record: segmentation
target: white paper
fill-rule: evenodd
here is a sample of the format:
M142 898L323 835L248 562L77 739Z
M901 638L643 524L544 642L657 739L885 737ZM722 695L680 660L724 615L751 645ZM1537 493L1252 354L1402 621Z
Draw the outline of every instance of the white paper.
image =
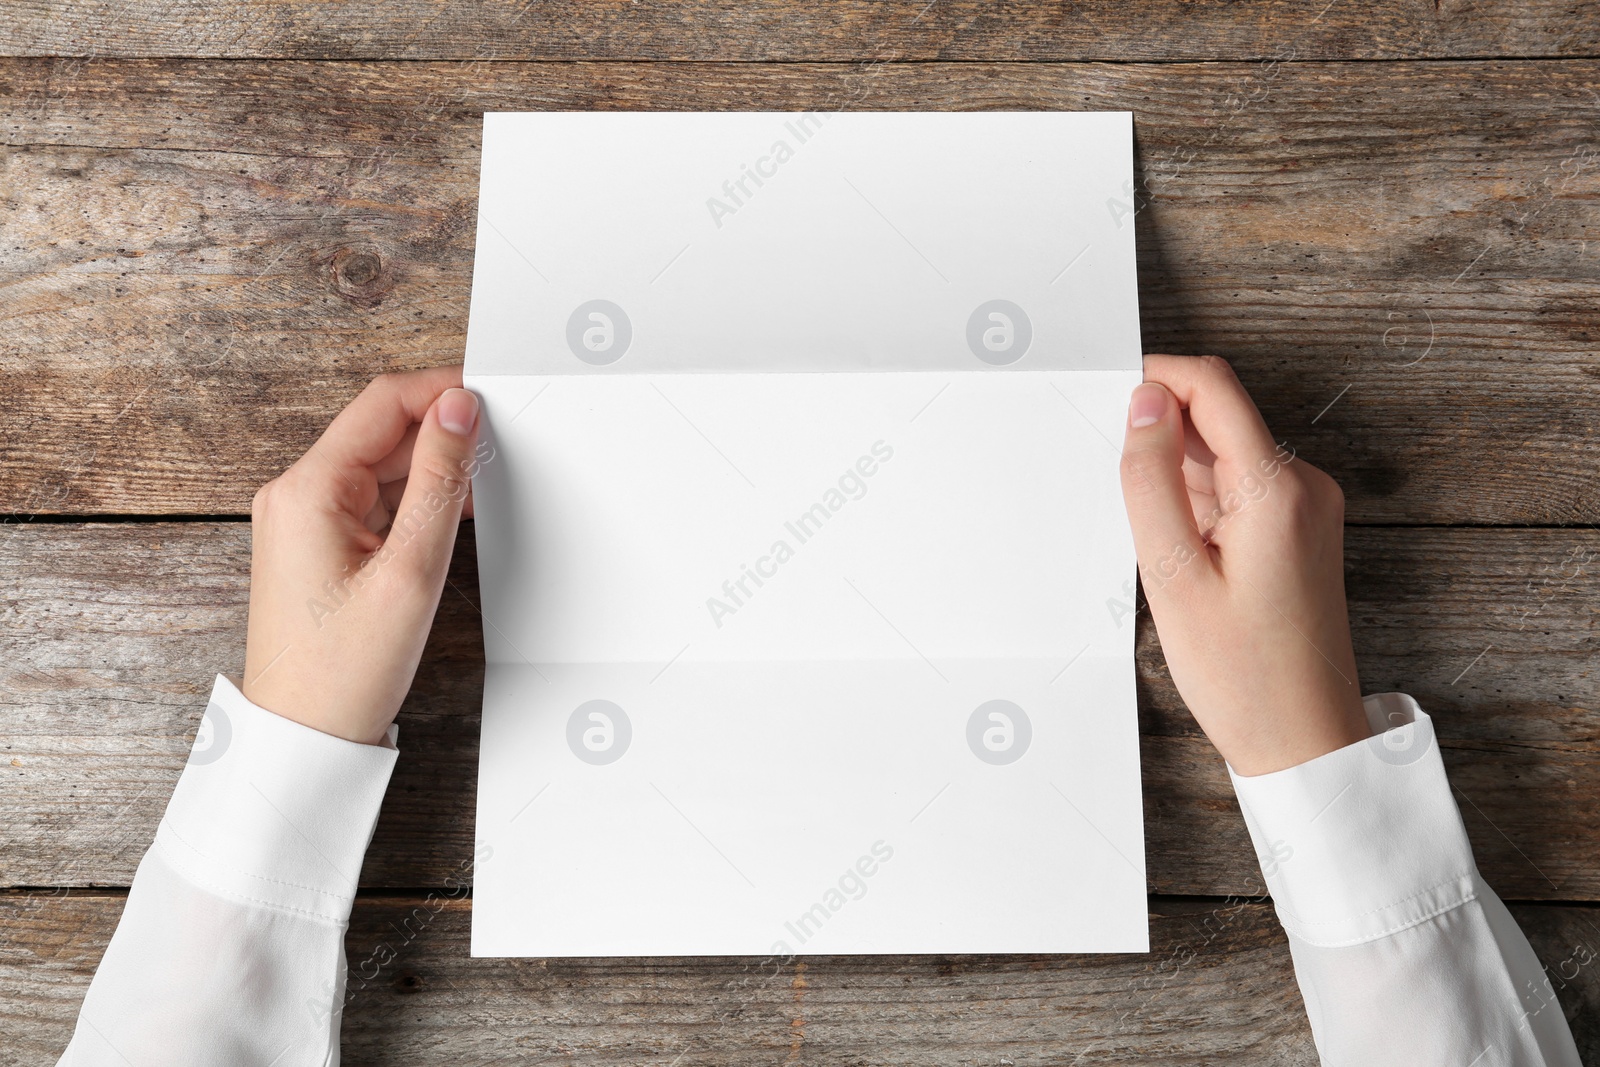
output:
M1141 378L1131 203L1131 119L1126 113L548 114L487 115L466 383L483 398L486 448L473 486L487 655L473 916L474 955L536 956L1147 951L1148 946L1133 658L1133 554L1115 469L1128 393Z

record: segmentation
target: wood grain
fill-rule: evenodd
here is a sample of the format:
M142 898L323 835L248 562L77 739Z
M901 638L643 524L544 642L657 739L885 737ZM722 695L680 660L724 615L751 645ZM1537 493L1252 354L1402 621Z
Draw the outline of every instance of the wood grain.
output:
M1595 490L1600 261L1587 247L1600 229L1600 155L1592 118L1600 81L1593 63L1172 64L914 64L861 68L799 64L743 65L91 62L63 73L52 60L0 60L0 96L8 105L0 158L0 281L6 293L0 361L0 513L27 514L245 514L252 490L297 457L344 402L378 371L459 361L463 350L473 243L480 111L534 108L1131 108L1136 113L1138 250L1146 349L1229 355L1279 435L1343 482L1352 522L1551 524L1600 520Z
M1253 59L1290 47L1305 58L1344 59L1443 58L1595 55L1600 46L1600 10L1586 0L1528 0L1490 5L1360 0L1281 0L1267 5L1145 0L1129 3L981 3L976 0L836 0L825 5L788 0L657 0L467 4L435 0L381 0L373 3L239 0L206 3L136 0L111 5L93 0L14 0L0 29L0 55L350 59L548 60L553 59L834 61L949 60L1156 60Z
M237 673L243 657L250 529L243 523L0 525L0 723L0 886L126 885L148 842L183 764L215 672ZM1499 892L1512 899L1600 900L1600 730L1592 667L1598 652L1591 584L1600 559L1600 536L1590 530L1350 530L1348 556L1351 609L1364 691L1410 691L1434 717L1480 867ZM417 681L401 718L403 752L361 880L367 886L439 886L472 851L483 662L475 556L470 535L463 538ZM1149 884L1152 892L1215 895L1260 893L1261 882L1223 766L1184 709L1167 675L1152 625L1139 614L1137 656Z
M510 960L469 958L470 901L420 897L358 898L345 946L352 974L342 1023L345 1064L443 1062L474 1064L557 1054L591 1064L776 1062L856 1065L1043 1063L1204 1065L1221 1062L1282 1067L1317 1063L1283 935L1268 904L1245 900L1190 902L1152 900L1150 955L809 957L775 965L751 958ZM124 897L98 893L0 893L0 1023L8 1034L0 1065L51 1063L69 1039L79 1002L114 928ZM1523 904L1512 911L1547 967L1576 975L1557 994L1586 1060L1600 1051L1600 978L1595 967L1569 964L1600 954L1600 927L1591 908Z
M1342 480L1354 523L1550 525L1600 522L1596 489L1600 314L1600 142L1599 2L1146 1L1112 4L896 0L614 0L462 4L445 1L14 0L0 25L0 501L0 591L0 888L0 924L0 1067L58 1056L124 902L127 885L181 768L214 672L242 664L250 529L240 522L30 524L32 516L243 515L253 489L292 461L375 372L459 361L464 342L475 220L480 113L516 109L1131 109L1136 115L1136 221L1145 348L1230 356L1280 437ZM402 723L404 751L364 871L347 947L354 974L344 1028L344 1063L517 1061L554 1055L596 1064L654 1062L1315 1064L1285 944L1262 892L1226 774L1173 691L1146 613L1136 623L1149 888L1228 899L1153 899L1150 957L817 957L764 974L753 960L470 960L470 901L425 898L471 854L483 662L475 556L466 537ZM1600 769L1592 590L1600 539L1592 529L1350 529L1346 565L1364 690L1409 690L1432 712L1481 869L1508 899L1600 901ZM1586 905L1522 904L1512 910L1549 968L1600 951L1600 912ZM1588 965L1560 993L1584 1059L1600 1060L1600 972Z

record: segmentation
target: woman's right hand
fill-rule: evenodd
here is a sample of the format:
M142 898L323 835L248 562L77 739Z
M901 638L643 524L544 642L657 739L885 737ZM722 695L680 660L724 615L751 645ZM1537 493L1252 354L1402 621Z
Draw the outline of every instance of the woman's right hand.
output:
M1121 469L1123 490L1144 589L1174 683L1200 726L1238 775L1259 775L1299 764L1370 736L1350 636L1343 580L1343 494L1331 477L1276 444L1259 412L1227 363L1220 358L1149 355L1144 360L1145 381L1132 392Z

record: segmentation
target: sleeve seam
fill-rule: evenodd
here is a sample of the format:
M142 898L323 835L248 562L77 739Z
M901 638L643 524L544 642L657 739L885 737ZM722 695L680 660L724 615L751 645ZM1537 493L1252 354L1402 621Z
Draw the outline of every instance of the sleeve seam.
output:
M1314 947L1331 948L1351 947L1372 942L1423 924L1478 900L1478 895L1475 891L1458 900L1448 902L1422 914L1407 919L1384 929L1364 934L1357 937L1334 941L1317 940L1307 937L1295 928L1301 924L1280 914L1280 919L1288 932L1303 942ZM1362 915L1374 914L1382 908Z
M1380 913L1416 900L1442 888L1472 877L1476 872L1475 867L1469 867L1405 897L1394 900L1360 912L1353 916L1331 920L1314 920L1302 919L1286 907L1278 906L1279 914L1291 919L1298 925L1310 927L1335 926L1348 923L1353 918L1361 918ZM1472 890L1455 904L1445 908L1456 907L1476 898L1476 891ZM1279 894L1273 893L1275 900Z
M251 879L273 885L302 890L338 900L344 899L346 894L335 891L256 873L242 867L204 853L181 835L167 820L163 819L160 827L195 855L198 862L209 863L226 868L235 873Z
M202 864L190 862L175 853L158 835L154 844L167 860L176 875L203 891L223 899L255 905L274 911L309 918L342 929L348 925L348 920L318 911L260 897L225 887L216 881L204 877L195 869ZM218 861L208 860L247 877L255 877L247 872ZM294 886L290 883L280 883L293 888L308 888ZM320 890L310 890L321 895L329 895Z

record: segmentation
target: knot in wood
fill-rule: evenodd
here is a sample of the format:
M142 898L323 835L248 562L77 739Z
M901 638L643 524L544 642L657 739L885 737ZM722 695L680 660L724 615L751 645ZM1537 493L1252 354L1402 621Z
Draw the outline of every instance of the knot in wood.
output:
M339 295L359 307L376 307L393 287L393 275L389 266L377 252L368 249L344 248L334 253L330 264L334 291Z

